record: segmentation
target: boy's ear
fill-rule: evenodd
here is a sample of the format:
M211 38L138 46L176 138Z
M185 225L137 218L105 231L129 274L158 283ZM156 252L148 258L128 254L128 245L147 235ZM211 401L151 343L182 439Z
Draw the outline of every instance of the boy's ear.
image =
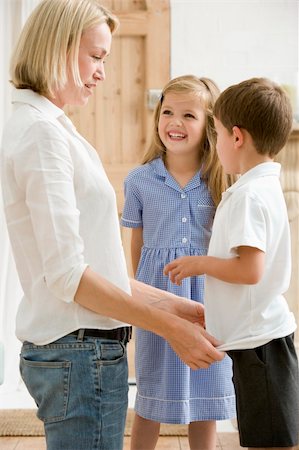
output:
M244 134L242 129L236 126L235 125L232 129L234 140L235 147L238 148L243 145L244 141Z

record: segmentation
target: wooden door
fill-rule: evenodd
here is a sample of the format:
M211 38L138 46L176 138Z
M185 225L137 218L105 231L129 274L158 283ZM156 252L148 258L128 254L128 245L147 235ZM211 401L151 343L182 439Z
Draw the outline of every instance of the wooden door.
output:
M98 151L109 178L113 185L116 192L119 214L121 214L124 200L123 193L123 181L129 170L139 164L141 157L147 145L152 125L152 111L147 107L149 91L153 89L161 89L169 79L170 73L170 33L169 0L102 0L102 4L115 13L120 20L120 26L113 38L111 52L106 64L106 81L99 84L94 95L90 98L87 106L83 108L68 107L66 111L79 131ZM122 229L122 235L127 261L129 273L132 273L131 268L129 244L130 230Z
M114 36L112 42L111 53L105 66L106 78L105 82L99 84L94 95L90 98L88 104L83 108L68 107L66 111L78 130L97 150L110 180L116 192L119 216L121 214L124 202L123 189L123 181L129 170L138 165L148 142L152 126L152 111L148 107L148 95L150 90L160 89L168 82L170 75L170 31L169 0L102 0L102 4L115 13L120 20L120 28ZM122 238L129 274L132 275L130 251L130 243L131 229L121 228ZM129 377L134 380L135 376L134 363L134 340L128 345Z

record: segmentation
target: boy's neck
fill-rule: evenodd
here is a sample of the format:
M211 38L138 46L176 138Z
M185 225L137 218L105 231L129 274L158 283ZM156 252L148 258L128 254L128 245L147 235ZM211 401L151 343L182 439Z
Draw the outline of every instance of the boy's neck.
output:
M262 155L258 153L254 147L253 151L247 151L245 155L245 151L244 153L244 157L240 159L240 174L242 175L258 165L267 162L273 162L274 159L268 155Z
M240 174L242 175L253 168L260 164L267 162L273 162L274 158L269 156L269 154L259 154L250 134L246 130L242 130L243 134L243 144L239 148L237 156L239 165Z

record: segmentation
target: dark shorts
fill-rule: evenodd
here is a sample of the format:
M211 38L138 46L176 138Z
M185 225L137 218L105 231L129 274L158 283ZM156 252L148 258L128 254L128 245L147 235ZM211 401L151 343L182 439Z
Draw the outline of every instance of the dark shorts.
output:
M299 412L298 377L298 362L293 340L293 334L284 338L277 339L257 348L246 350L235 350L227 352L233 361L233 379L236 393L238 425L241 447L289 447L298 445Z

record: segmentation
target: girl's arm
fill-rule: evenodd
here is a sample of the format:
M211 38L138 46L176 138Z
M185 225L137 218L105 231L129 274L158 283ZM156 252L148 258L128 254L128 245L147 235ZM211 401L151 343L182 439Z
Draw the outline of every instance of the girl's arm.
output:
M143 245L143 230L142 226L137 228L132 228L131 231L131 258L134 277L136 274L141 255L141 249Z
M174 283L180 285L182 280L187 277L205 274L225 282L236 284L254 284L258 283L262 276L264 271L265 253L257 248L246 246L241 246L237 248L238 256L226 259L210 256L190 256L179 258L166 265L164 269L165 275L169 275L170 280Z

